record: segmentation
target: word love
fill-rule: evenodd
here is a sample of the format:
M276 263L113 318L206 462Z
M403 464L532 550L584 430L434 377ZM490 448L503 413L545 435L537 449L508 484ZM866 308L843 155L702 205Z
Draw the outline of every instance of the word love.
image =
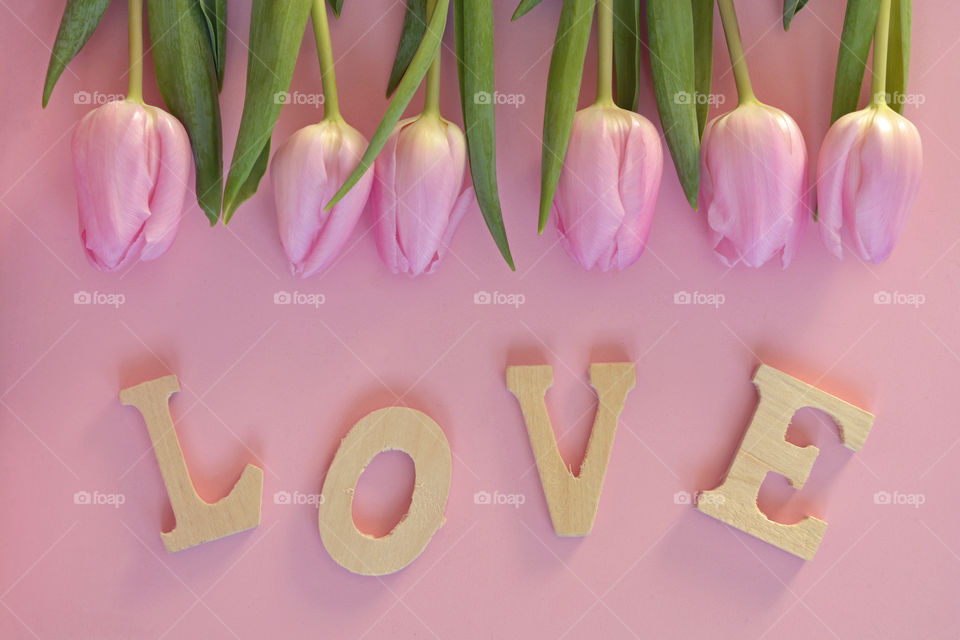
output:
M345 436L327 473L318 506L320 539L334 560L349 571L364 575L384 575L400 570L417 558L443 523L452 471L450 446L440 426L426 414L401 406L377 410L360 419ZM773 368L761 364L753 378L760 397L756 411L722 484L694 501L698 510L804 559L813 559L827 525L812 515L790 525L770 521L757 506L758 491L768 471L784 475L794 488L802 488L820 451L814 446L798 447L785 440L793 413L806 406L819 409L830 415L839 427L842 444L855 451L861 448L875 420L871 414ZM603 363L590 365L590 382L599 397L596 415L579 475L573 474L560 455L544 398L554 379L551 366L517 366L507 368L506 385L519 402L555 531L560 536L586 536L592 531L618 422L627 396L636 384L633 363ZM134 406L143 414L176 520L174 530L160 534L170 553L255 527L260 524L263 471L248 464L230 493L213 505L202 500L193 487L169 410L168 397L180 389L175 375L170 375L120 391L121 402ZM391 450L405 451L415 464L415 483L408 512L389 533L381 537L368 536L357 528L352 517L353 494L362 472L378 454Z

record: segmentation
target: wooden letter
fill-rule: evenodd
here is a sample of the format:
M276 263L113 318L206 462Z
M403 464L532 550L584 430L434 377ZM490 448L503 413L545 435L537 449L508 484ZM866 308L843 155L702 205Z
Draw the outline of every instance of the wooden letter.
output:
M783 475L794 488L799 489L804 485L819 451L815 446L798 447L785 440L790 421L797 410L804 407L818 408L831 416L838 426L842 443L853 451L860 450L873 424L874 416L852 405L767 365L760 365L753 378L759 394L759 402L747 431L722 484L714 490L704 492L698 497L697 508L711 516L806 560L812 560L822 539L827 523L811 516L789 526L769 520L757 506L758 493L768 471Z
M230 493L214 504L203 501L194 488L187 469L168 406L168 399L171 394L180 390L176 375L169 375L125 389L119 393L122 404L135 406L144 417L176 520L174 530L160 534L168 552L173 552L256 527L260 524L263 471L259 468L248 464Z
M598 407L579 476L574 476L561 457L545 403L545 395L553 380L552 367L548 365L532 366L513 366L507 368L507 386L519 401L556 534L560 536L585 536L591 532L620 414L623 408L627 394L635 385L635 365L631 363L603 363L590 365L591 386L598 392Z
M417 558L444 522L444 512L449 492L452 468L449 444L438 424L424 413L405 407L379 409L367 415L355 424L341 443L324 481L319 509L319 528L322 541L329 554L339 564L352 572L363 575L383 575L399 571ZM415 464L415 484L408 512L388 534L378 539L360 531L353 522L352 507L354 491L361 474L377 454L391 450L400 450L408 454Z

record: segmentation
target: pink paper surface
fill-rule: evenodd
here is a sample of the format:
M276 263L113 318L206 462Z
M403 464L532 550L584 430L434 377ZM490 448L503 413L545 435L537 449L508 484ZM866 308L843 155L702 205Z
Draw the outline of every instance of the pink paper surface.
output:
M704 218L687 207L668 164L649 245L639 263L621 273L585 273L561 251L552 228L539 238L535 230L544 90L560 2L547 1L519 23L509 23L513 2L496 2L498 89L525 102L499 106L500 173L506 222L520 270L512 274L502 263L474 207L436 275L413 280L389 274L379 262L367 218L336 268L305 282L290 278L278 239L269 178L227 228L210 229L194 202L168 255L123 274L100 274L86 263L78 238L69 144L74 125L91 107L74 98L125 92L126 3L114 2L94 38L66 71L45 113L40 107L42 80L63 2L47 0L0 7L4 53L0 169L2 367L0 371L0 549L0 638L490 637L955 638L960 634L960 548L957 491L960 451L954 406L960 369L960 221L955 204L960 136L955 120L958 5L935 0L916 3L909 115L923 135L925 166L922 189L902 240L890 260L879 267L829 255L810 226L793 266L728 270L711 254ZM341 437L370 410L397 404L424 410L443 427L454 453L454 467L445 525L411 567L382 578L354 576L334 563L320 544L316 511L303 497L318 493ZM814 513L830 523L816 559L808 563L697 512L683 497L719 484L757 403L750 377L763 361L876 413L876 425L860 454L843 449L831 421L809 409L797 414L790 438L822 449L807 486L797 493L772 474L761 492L761 507L786 523ZM517 402L504 385L508 364L553 364L556 383L547 398L564 457L577 468L592 424L595 398L586 381L591 361L636 361L638 385L626 400L592 536L565 540L554 535ZM226 494L247 462L264 467L263 524L258 529L168 556L158 535L173 526L172 513L141 415L117 401L120 388L173 372L184 389L170 403L188 466L200 494L212 502ZM784 34L777 0L740 2L750 67L758 97L793 114L814 158L826 129L843 6L838 2L812 1ZM403 14L402 3L346 1L343 17L332 24L344 114L369 137L385 107L383 93ZM360 481L355 517L367 531L385 533L405 509L414 469L402 453L379 457ZM230 2L228 65L222 100L228 159L241 114L250 2ZM312 40L306 38L291 89L308 97L283 109L273 143L322 115L308 98L321 90ZM736 104L733 80L718 24L714 78L722 112ZM446 38L442 103L447 118L460 122L451 37ZM277 292L322 294L323 305L274 304ZM474 304L478 292L523 295L522 305ZM520 506L475 503L481 491L524 496ZM74 304L78 292L123 295L123 304ZM674 304L680 292L723 295L723 304ZM77 492L122 497L123 505L75 504ZM658 122L647 69L640 112ZM595 53L591 47L582 103L593 98ZM145 95L161 105L148 59Z

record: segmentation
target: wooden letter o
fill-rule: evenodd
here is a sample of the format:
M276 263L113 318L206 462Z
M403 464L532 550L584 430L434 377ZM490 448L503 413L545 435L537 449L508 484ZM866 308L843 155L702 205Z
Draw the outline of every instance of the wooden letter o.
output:
M344 568L361 575L383 575L399 571L417 558L443 523L451 476L451 453L447 439L437 423L424 413L404 406L379 409L367 415L355 424L341 443L324 481L319 509L319 530L323 544L333 559ZM415 482L409 510L387 535L377 538L363 533L355 525L352 514L353 495L360 475L377 454L391 450L405 451L415 463Z

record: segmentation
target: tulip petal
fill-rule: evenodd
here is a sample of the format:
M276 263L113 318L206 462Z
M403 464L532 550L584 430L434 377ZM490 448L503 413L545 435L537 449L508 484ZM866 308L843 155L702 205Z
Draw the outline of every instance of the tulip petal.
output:
M281 147L274 156L271 169L278 215L278 225L282 243L289 259L292 274L304 278L324 270L336 259L356 225L368 197L373 179L372 171L365 174L355 188L329 212L323 208L343 180L357 164L366 142L360 133L342 121L325 121L296 131Z
M183 212L189 186L189 176L192 160L189 138L182 124L174 117L155 107L146 107L152 122L149 153L156 164L154 187L149 203L151 215L144 224L145 246L140 257L144 262L155 259L167 251L175 238Z
M613 109L609 114L605 107L595 105L576 113L571 136L554 199L557 228L563 248L588 271L599 263L603 270L608 269L615 249L614 240L624 218L623 204L619 196L621 164L619 154L623 146L621 139L621 124Z
M715 252L728 267L740 262L757 268L780 252L783 265L788 265L796 249L809 211L809 194L806 148L797 124L782 110L756 103L747 103L716 119L705 132L703 164L706 168L701 200L707 204L707 215Z
M637 114L632 114L633 123L624 146L620 171L619 194L625 213L622 225L616 236L616 250L613 266L621 270L634 263L641 255L648 239L662 175L663 153L659 135L652 123Z
M576 113L571 137L552 208L561 246L586 270L597 267L604 272L612 268L623 269L636 261L643 249L648 235L662 172L663 154L659 136L654 126L640 115L614 106L594 105Z
M847 179L851 192L847 219L857 251L864 258L878 264L888 258L902 232L918 190L922 165L922 149L919 134L912 122L883 106L881 111L864 133L859 149L851 153L852 158L855 152L860 162L852 163L859 171L855 173L852 165L847 174L858 176L857 189L853 193L853 177Z
M99 270L110 271L124 267L138 256L144 240L141 236L143 225L150 215L148 198L153 186L147 160L147 114L141 105L124 101L109 103L87 114L74 132L72 146L79 209L81 237L89 259Z
M329 211L322 210L337 188L359 163L366 141L360 134L352 129L338 137L338 143L325 150L324 161L327 167L328 178L322 189L322 198L312 203L321 226L314 243L309 251L307 260L302 266L301 277L306 277L324 270L330 266L341 252L357 224L368 199L374 178L373 172L368 171L360 179L352 190Z
M397 239L401 251L408 261L411 275L423 273L434 260L450 221L450 214L460 192L465 165L465 149L451 142L446 130L449 126L433 118L421 118L401 132L397 157L397 184L404 189L398 194Z
M378 156L374 164L374 179L369 202L373 218L377 246L381 259L391 272L396 274L407 270L407 264L400 251L397 236L397 213L398 207L396 187L396 156L400 130L412 120L403 120L397 127L385 143L382 151Z
M389 138L375 164L375 177L370 203L375 220L378 249L383 261L392 272L415 276L433 271L440 258L445 254L453 233L469 202L461 192L466 162L466 142L463 132L455 125L433 115L427 114L401 122Z
M450 217L450 221L435 255L426 269L425 273L433 273L439 263L449 250L455 232L470 207L476 200L473 186L469 186L458 198L452 209Z
M294 275L302 275L304 263L309 255L327 214L320 212L327 196L324 187L328 182L327 165L323 160L323 146L333 141L323 141L324 124L316 124L301 129L288 138L275 153L271 163L271 177L274 188L280 238Z
M842 117L829 129L820 149L818 163L817 196L819 230L821 239L828 249L838 258L842 258L842 243L840 230L843 224L844 210L844 184L852 148L862 134L861 113L855 112Z

